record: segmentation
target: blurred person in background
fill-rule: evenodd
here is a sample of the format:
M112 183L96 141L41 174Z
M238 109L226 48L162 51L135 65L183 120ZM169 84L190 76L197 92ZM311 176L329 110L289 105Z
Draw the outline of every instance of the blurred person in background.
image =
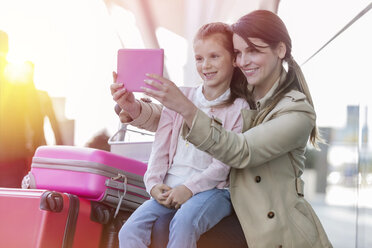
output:
M21 180L28 170L28 158L30 154L26 144L26 124L23 106L24 102L22 97L23 93L19 84L11 82L7 76L6 70L8 69L8 64L6 58L8 51L8 34L0 30L0 63L1 67L0 76L0 187L20 187Z
M29 115L29 119L32 124L33 129L32 146L32 151L35 151L37 147L43 145L47 145L47 142L44 131L45 123L45 118L48 118L53 132L56 145L63 145L63 141L59 123L56 116L54 109L52 100L48 93L48 92L40 90L35 87L34 80L34 65L30 60L25 62L26 67L25 74L27 77L25 81L28 92L28 96L30 103L28 107ZM41 116L42 117L38 116L40 111ZM35 116L32 115L35 114Z
M20 187L22 179L27 173L35 150L38 146L46 144L44 132L44 118L47 116L50 120L56 139L56 144L62 144L60 132L54 113L51 100L47 93L36 89L33 80L34 65L30 62L26 62L18 65L8 63L6 59L8 51L8 34L0 30L0 132L0 187Z

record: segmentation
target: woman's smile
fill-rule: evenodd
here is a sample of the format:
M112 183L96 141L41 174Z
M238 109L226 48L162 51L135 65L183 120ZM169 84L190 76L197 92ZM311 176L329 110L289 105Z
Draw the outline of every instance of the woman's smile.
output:
M258 72L259 68L260 67L255 67L257 68L242 69L244 73L247 78L248 80L248 78L253 76Z

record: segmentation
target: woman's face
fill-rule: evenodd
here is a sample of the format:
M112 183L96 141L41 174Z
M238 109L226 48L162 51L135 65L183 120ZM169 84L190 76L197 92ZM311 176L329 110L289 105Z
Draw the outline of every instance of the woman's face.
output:
M232 54L223 46L222 40L223 38L221 34L215 34L203 39L199 39L194 42L194 50L196 67L198 72L200 76L204 82L204 88L223 88L227 89L229 87L233 73L234 66L233 65L234 58Z
M270 46L262 40L258 38L248 38L252 43L256 45L256 47L249 46L241 36L234 34L233 39L234 48L236 55L236 64L242 71L245 75L249 84L255 87L255 91L261 91L261 97L271 88L280 75L282 60L281 58L284 58L285 52L284 48L284 55L280 44L278 48L274 49L270 48Z

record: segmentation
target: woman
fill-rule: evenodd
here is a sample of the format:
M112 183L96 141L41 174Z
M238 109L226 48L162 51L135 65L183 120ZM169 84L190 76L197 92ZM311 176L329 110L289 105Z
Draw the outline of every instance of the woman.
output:
M184 138L195 146L232 167L230 178L231 199L249 247L332 247L322 226L311 206L303 197L303 184L301 177L304 167L304 153L308 139L315 146L319 139L315 122L316 118L311 97L302 73L291 54L291 40L284 24L278 16L269 11L259 10L245 15L232 25L234 47L236 54L236 63L245 75L250 86L249 95L255 103L255 110L242 110L244 120L243 135L225 131L216 119L210 118L197 109L192 103L183 97L171 81L152 74L153 79L161 80L162 84L152 81L148 83L159 90L145 89L146 94L158 100L165 106L181 114L185 122L182 132ZM139 126L154 130L159 113L153 104L135 101L131 106L135 110L127 113ZM114 95L114 99L129 97L123 93ZM288 65L288 71L283 66L285 61ZM122 120L129 116L122 114Z

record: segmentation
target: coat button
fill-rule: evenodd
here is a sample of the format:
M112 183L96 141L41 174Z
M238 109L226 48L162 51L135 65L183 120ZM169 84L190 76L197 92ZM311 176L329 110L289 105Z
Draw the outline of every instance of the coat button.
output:
M260 176L257 176L256 175L255 180L258 184L261 180L261 177Z
M267 217L271 219L274 218L275 214L275 213L271 211L270 211L267 216L269 216Z

